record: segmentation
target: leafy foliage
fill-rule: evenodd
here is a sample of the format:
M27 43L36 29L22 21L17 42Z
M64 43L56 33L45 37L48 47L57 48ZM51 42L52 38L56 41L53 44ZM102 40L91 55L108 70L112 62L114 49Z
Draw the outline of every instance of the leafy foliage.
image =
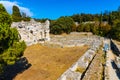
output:
M120 41L120 22L118 23L113 27L112 28L111 33L111 37Z
M22 12L21 16L23 17L21 19L24 21L30 21L31 18L28 16L27 15L25 12Z
M30 21L31 18L28 16L26 16L28 15L24 12L21 13L18 7L14 5L12 9L13 10L12 17L14 22L18 22L22 20L25 21Z
M15 63L23 54L23 52L26 46L24 42L19 42L18 32L17 29L13 28L10 27L12 22L12 18L11 17L6 11L2 4L0 4L0 74L2 71L4 66L11 65Z
M0 24L4 24L2 23L7 24L11 25L12 21L12 17L7 13L3 12L0 11Z
M1 4L0 5L0 11L2 12L6 12L6 11L5 7Z
M2 56L3 60L6 65L11 65L15 63L23 54L23 52L26 47L26 46L24 42L14 42L13 45L6 50L5 50L3 55Z
M120 25L120 7L118 7L118 10L109 12L110 11L106 11L100 14L87 14L83 13L79 14L75 14L69 17L73 18L71 19L68 17L62 17L54 21L52 21L52 23L50 27L51 27L51 33L55 34L68 33L73 32L71 31L84 32L92 32L94 34L102 36L112 36L110 37L118 40L120 40L120 33L119 35L120 31L119 29ZM75 23L73 22L78 22L79 24L78 26L73 24ZM93 22L94 23L89 23L89 22Z
M60 17L60 18L56 20L56 21L51 24L51 33L56 34L67 33L67 34L71 32L73 29L74 31L74 27L76 27L74 22L72 18L68 17Z
M20 11L18 7L14 5L12 11L13 9L12 17L14 22L16 22L21 21L22 17Z

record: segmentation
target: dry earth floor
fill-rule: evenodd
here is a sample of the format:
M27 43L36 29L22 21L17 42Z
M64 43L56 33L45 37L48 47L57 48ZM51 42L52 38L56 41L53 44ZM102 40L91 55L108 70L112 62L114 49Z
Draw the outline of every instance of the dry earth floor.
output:
M65 71L75 62L83 55L88 48L88 46L77 47L65 48L53 48L42 46L39 44L35 45L34 45L27 47L27 48L24 53L24 56L28 59L29 63L31 63L32 66L30 68L19 74L13 79L15 80L55 80Z

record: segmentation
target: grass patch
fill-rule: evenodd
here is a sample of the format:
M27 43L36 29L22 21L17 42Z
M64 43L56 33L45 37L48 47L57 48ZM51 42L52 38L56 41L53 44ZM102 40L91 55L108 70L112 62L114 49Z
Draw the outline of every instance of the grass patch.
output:
M78 68L74 71L82 73L85 71L85 68L81 67L76 67Z
M86 62L90 62L91 60L89 58L85 57L84 60Z

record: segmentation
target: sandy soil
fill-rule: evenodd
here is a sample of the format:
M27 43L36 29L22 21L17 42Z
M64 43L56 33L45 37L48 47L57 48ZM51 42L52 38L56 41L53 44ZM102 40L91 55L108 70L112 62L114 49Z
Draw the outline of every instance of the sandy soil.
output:
M27 48L24 53L24 56L28 59L29 63L31 63L32 66L27 70L22 73L17 75L14 79L15 80L55 80L65 71L75 62L81 57L79 56L82 56L88 48L88 46L79 47L65 48L50 48L36 44L38 45L33 45Z

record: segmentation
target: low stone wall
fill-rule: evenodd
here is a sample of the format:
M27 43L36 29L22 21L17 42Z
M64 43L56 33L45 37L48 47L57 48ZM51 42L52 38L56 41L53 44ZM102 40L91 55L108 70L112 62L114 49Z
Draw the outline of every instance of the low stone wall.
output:
M96 41L93 43L93 47L92 47L88 50L87 50L83 56L79 58L77 62L76 62L67 70L56 80L80 80L82 76L83 73L85 72L91 61L94 57L98 48L99 48L102 43L102 41Z
M90 50L87 51L79 60L75 63L66 71L62 74L60 78L57 79L59 80L80 80L82 74L87 67L94 56L95 55L95 51L94 51L90 49ZM79 70L79 69L83 69L84 70ZM82 71L83 71L83 72L82 73Z
M81 43L75 44L63 44L59 42L44 42L46 43L41 43L42 45L50 47L59 48L72 47L80 47L86 45Z

